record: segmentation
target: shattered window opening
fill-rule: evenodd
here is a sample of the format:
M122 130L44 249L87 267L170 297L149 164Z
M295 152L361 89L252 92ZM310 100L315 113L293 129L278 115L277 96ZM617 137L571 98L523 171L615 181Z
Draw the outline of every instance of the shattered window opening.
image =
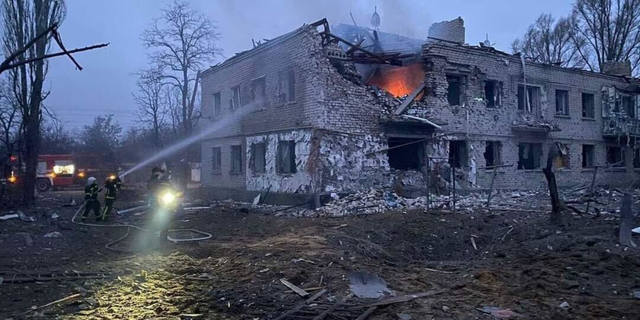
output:
M449 163L451 167L461 168L467 164L468 151L467 150L467 141L449 141Z
M607 164L616 167L624 167L625 163L623 154L622 149L621 147L607 147L607 154L606 158L607 160Z
M389 159L389 164L392 169L401 170L421 170L421 158L424 150L423 143L416 142L423 139L397 138L389 138L388 142L389 150L386 152ZM406 146L398 147L402 145Z
M633 165L634 168L640 168L640 149L632 149L634 150Z
M622 100L623 108L625 111L626 115L630 118L635 118L635 102L633 98L635 98L632 96L623 96Z
M231 173L241 173L242 171L242 155L241 146L239 145L234 145L236 146L231 146Z
M501 157L501 142L497 141L486 141L486 146L484 154L485 162L487 167L496 166L502 164Z
M593 168L594 166L594 145L583 145L582 148L582 167L585 168Z
M518 99L518 110L523 111L527 113L532 113L538 109L540 98L540 88L535 86L526 86L527 96L525 97L525 85L518 85L518 91L517 95Z
M258 109L258 110L266 108L266 91L265 76L262 77L252 80L251 84L252 86L252 101L254 104L254 108Z
M212 150L212 172L217 173L221 171L221 147L213 147Z
M502 83L498 81L489 80L485 82L484 90L485 94L485 99L487 108L495 108L500 106L501 104L502 87Z
M555 155L554 160L554 167L560 169L566 169L570 168L570 162L569 153L570 155L569 148L569 144L557 143L556 144L558 147L558 153Z
M240 107L241 100L240 99L241 93L241 89L240 85L237 86L232 88L232 98L230 101L230 110L234 111L239 109Z
M219 117L221 114L221 96L220 92L213 94L213 105L214 117Z
M278 172L288 174L297 172L296 166L295 141L290 140L288 141L278 141Z
M519 149L518 169L522 170L522 169L526 170L539 169L540 167L540 162L542 155L542 144L538 143L519 143L518 147Z
M252 169L255 173L266 173L266 150L265 143L255 143L251 145L251 154L250 165Z
M594 94L586 93L582 93L582 116L583 118L594 119L595 117L595 98Z
M447 95L448 102L450 106L457 106L461 105L461 98L462 78L461 76L447 75L446 77L448 82Z
M566 90L555 90L556 98L556 115L567 116L569 116L569 92Z
M291 102L295 101L295 75L293 69L288 69L279 72L278 75L279 80L278 93L278 101L282 103L287 102Z

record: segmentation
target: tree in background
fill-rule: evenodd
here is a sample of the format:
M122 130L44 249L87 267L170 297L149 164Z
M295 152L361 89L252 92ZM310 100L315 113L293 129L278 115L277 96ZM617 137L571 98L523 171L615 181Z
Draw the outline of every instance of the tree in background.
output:
M120 146L120 135L122 131L121 127L113 118L113 114L95 117L92 125L85 125L83 129L80 133L78 139L80 143L80 149L85 152L89 153L100 154L111 158L115 157L117 148Z
M210 64L217 58L221 51L217 45L219 37L214 21L192 9L188 3L176 0L173 4L164 9L161 17L154 20L152 26L143 33L142 38L144 46L152 51L149 55L152 65L158 69L164 82L178 93L179 99L178 109L170 113L180 117L172 120L179 124L181 136L187 136L191 135L199 114L196 102L199 72L202 68Z
M42 114L42 102L46 97L46 93L43 93L43 85L47 72L47 61L43 59L36 59L43 57L49 50L52 34L39 38L32 46L17 57L18 62L32 59L36 60L11 69L7 72L12 86L12 92L20 109L22 122L20 127L21 133L20 141L22 152L22 157L25 167L23 198L23 205L32 205L34 198L35 182L37 170L37 159L39 151ZM6 55L19 51L39 35L44 33L55 24L59 25L65 17L66 9L64 0L4 0L2 4L3 14L3 48Z
M72 133L65 129L61 123L55 119L48 119L42 127L40 154L69 154L78 150L78 144L77 140Z
M584 44L573 41L571 25L568 18L555 19L551 14L542 14L528 29L523 37L516 39L512 44L512 49L514 53L520 52L529 58L536 62L557 65L564 67L573 67L582 68L586 65L579 52L581 48L584 52Z
M144 70L139 73L137 82L138 92L134 94L134 100L138 106L137 117L152 133L152 143L158 148L163 147L162 132L166 126L166 121L165 116L169 111L167 106L168 100L166 87L163 83L161 73L157 70L149 70Z
M578 0L574 5L571 21L573 38L575 43L585 43L586 49L579 51L590 70L603 70L603 64L607 62L619 62L630 61L632 69L636 74L640 63L640 0Z

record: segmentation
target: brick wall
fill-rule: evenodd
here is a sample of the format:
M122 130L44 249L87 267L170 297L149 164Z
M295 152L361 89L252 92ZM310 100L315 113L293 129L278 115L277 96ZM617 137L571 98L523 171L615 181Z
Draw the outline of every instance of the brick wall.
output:
M463 44L465 41L465 33L464 20L460 17L450 21L446 21L435 23L431 25L428 32L428 36L433 38L450 41Z

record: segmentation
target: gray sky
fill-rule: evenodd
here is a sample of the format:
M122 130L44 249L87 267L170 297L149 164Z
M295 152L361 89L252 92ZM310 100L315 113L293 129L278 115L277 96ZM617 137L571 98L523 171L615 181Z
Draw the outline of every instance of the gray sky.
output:
M558 17L570 13L572 0L541 0L535 1L511 0L314 0L190 0L194 8L216 21L221 35L220 46L227 58L238 52L251 48L251 39L272 38L292 30L302 25L326 17L332 25L351 22L349 15L351 11L359 25L368 26L375 5L381 17L380 31L396 33L425 40L430 23L462 17L465 21L467 43L475 44L483 40L488 32L490 40L500 49L508 51L511 41L522 34L531 23L542 13L548 12ZM49 73L44 87L51 91L45 104L55 111L71 130L90 123L96 115L114 113L117 121L126 129L136 123L135 110L132 94L136 89L134 73L147 64L146 53L140 41L141 33L171 0L67 0L68 14L60 30L67 49L110 41L110 47L75 55L84 69L78 72L68 59L58 58L51 60Z

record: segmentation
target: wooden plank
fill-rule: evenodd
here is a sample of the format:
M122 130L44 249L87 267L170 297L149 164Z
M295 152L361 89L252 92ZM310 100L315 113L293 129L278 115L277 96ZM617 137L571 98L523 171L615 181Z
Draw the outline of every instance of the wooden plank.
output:
M437 291L431 291L423 292L397 297L385 299L367 305L368 307L379 306L383 306L403 302L410 301L416 299L437 295L444 293L447 290L441 290Z
M373 306L368 309L355 320L364 320L368 319L371 314L376 311L378 307L377 306Z
M280 282L295 292L302 297L310 296L308 295L310 294L306 291L298 287L286 280L287 279L282 278L281 280L280 278Z
M423 82L415 89L394 112L394 114L398 115L402 114L405 110L414 100L425 87L427 85Z
M274 320L282 320L300 310L308 304L316 300L322 296L323 294L327 292L327 289L324 289L305 301L300 303L297 305L292 309L286 312Z
M60 303L70 300L74 300L81 297L81 295L79 294L73 294L73 295L54 301L38 307L33 308L21 314L20 315L20 316L45 308Z
M345 297L332 306L316 317L312 319L315 320L320 320L324 319L332 312L340 306L345 303L346 303L346 301L354 296L354 293L351 293Z

